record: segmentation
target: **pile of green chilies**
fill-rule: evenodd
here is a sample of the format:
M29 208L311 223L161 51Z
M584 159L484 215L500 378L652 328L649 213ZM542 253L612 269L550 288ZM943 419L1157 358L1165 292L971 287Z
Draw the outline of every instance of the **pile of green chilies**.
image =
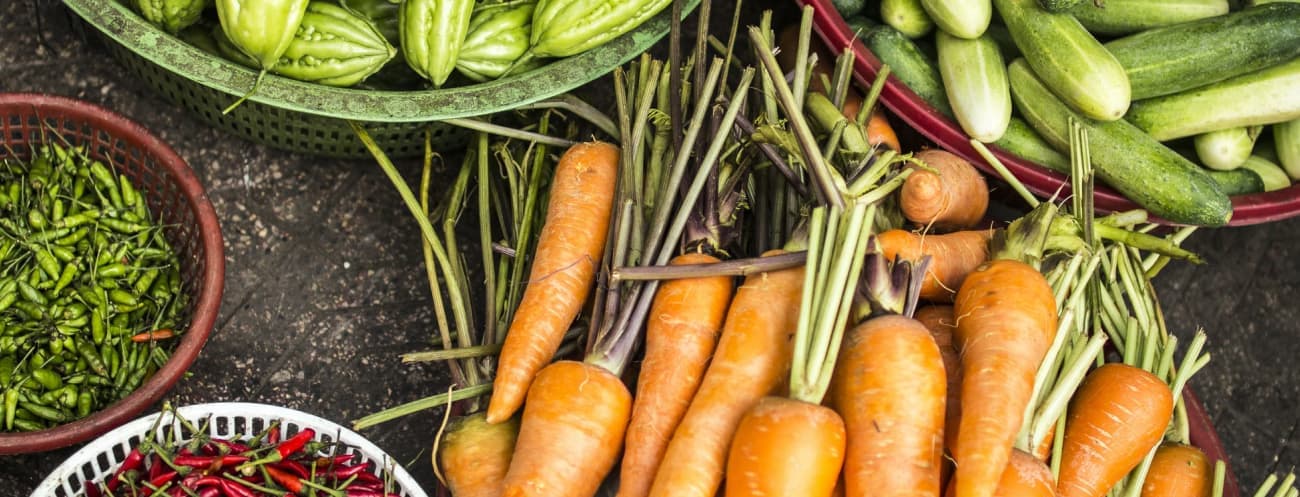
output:
M1 431L29 431L45 429L90 415L129 394L167 361L181 310L185 308L177 255L152 219L144 198L127 177L77 148L52 143L35 146L30 159L0 159L0 389Z

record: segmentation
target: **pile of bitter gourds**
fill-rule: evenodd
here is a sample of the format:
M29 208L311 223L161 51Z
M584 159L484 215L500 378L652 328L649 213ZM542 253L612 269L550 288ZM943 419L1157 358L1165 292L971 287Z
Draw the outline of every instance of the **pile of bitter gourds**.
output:
M147 0L129 0L136 11L151 23L215 55L261 70L294 79L339 87L361 86L386 89L417 89L487 81L535 68L553 59L575 55L605 43L634 28L664 9L670 0Z

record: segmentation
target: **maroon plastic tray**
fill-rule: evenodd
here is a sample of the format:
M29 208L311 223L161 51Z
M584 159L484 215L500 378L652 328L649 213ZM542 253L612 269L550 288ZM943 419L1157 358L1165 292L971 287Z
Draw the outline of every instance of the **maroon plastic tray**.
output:
M926 138L993 175L998 173L969 145L969 138L956 122L933 109L895 77L890 76L881 94L881 101L893 114ZM828 0L795 0L801 5L811 5L814 9L814 29L831 51L837 55L848 45L854 50L855 79L866 88L874 79L882 64L853 33ZM1233 214L1228 224L1233 227L1276 221L1300 215L1300 183L1281 190L1232 197ZM1047 197L1058 191L1068 195L1070 189L1066 176L990 145L989 149L1030 190L1037 195ZM1139 208L1135 203L1103 185L1096 185L1093 203L1098 211L1105 213ZM1171 224L1154 217L1155 222Z

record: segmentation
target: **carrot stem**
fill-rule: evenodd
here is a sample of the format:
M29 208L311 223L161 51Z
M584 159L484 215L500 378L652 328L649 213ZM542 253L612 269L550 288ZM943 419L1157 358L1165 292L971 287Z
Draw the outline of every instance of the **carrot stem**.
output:
M619 136L615 122L605 114L583 100L571 94L566 93L559 96L547 98L534 103L521 106L520 109L560 109L583 118L611 137ZM539 130L540 134L545 134L545 130Z
M861 125L865 125L874 111L884 87L892 70L888 64L882 64L868 92L859 108L855 121Z
M754 43L757 57L771 80L776 93L777 102L786 115L802 151L803 159L810 169L819 189L821 198L828 204L841 209L845 209L845 200L837 193L843 190L837 186L834 177L834 171L818 152L818 145L809 125L802 117L802 106L790 87L786 82L778 63L772 53L771 41L757 27L750 27L749 33L752 43ZM813 9L809 6L804 9L804 21L807 22Z
M747 276L751 274L781 270L801 266L806 263L807 251L797 251L770 256L733 259L712 263L659 266L638 266L616 267L611 270L611 282L624 281L661 280L715 276Z
M492 388L492 383L483 383L447 392L430 396L403 404L353 420L353 430L360 430L399 418L413 413L432 408L442 406L448 403L476 397L490 392Z
M1032 207L1037 207L1040 202L1035 196L1030 193L1027 189L987 148L984 144L972 138L969 142L974 149L985 159L987 163L995 169L1004 180L1008 182L1017 193Z
M494 124L475 118L450 118L442 120L442 122L456 126L487 133L531 142L542 143L559 147L566 148L576 144L573 141L539 133L521 130L501 125Z
M478 188L479 240L482 268L484 272L485 291L483 329L483 337L496 337L497 329L496 270L493 259L491 244L492 240L491 225L492 220L490 187L491 181L488 159L488 135L484 133L479 133L477 158L478 166Z

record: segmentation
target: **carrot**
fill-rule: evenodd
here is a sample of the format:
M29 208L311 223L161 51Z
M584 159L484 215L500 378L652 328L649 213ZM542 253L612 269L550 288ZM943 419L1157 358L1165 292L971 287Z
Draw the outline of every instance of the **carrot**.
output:
M961 418L954 450L956 497L992 497L1007 463L1032 393L1035 374L1053 339L1057 326L1056 300L1045 277L1033 266L1015 259L1000 258L984 264L966 277L955 297L954 313L957 317L957 337L962 364Z
M500 356L487 415L487 422L496 423L506 420L518 410L535 375L555 354L565 333L582 308L591 289L596 269L602 258L615 193L620 151L616 146L600 141L575 144L563 154L555 167L546 216L535 250L529 281L507 333Z
M843 416L849 434L844 472L846 495L899 496L939 496L941 487L946 393L946 378L942 353L927 329L918 320L898 315L889 315L869 319L855 327L845 338L837 364L834 400L838 412Z
M804 277L804 267L750 275L736 291L726 317L717 348L691 404L669 443L654 479L649 496L710 497L719 489L730 442L744 413L781 384L790 367L792 345L790 340L795 329ZM783 252L775 249L763 255L775 255Z
M920 291L920 299L933 302L950 302L968 274L975 269L988 258L988 243L993 234L993 230L979 230L961 231L938 235L923 235L899 229L892 229L876 235L882 251L888 259L918 260L924 255L931 255L931 262Z
M1145 478L1141 497L1210 497L1213 486L1213 467L1204 452L1195 446L1175 443L1166 443L1157 448Z
M730 448L726 470L726 493L727 497L746 496L773 496L828 497L832 495L845 455L846 424L834 410L820 405L788 398L768 396L762 399L746 413L736 429L735 440ZM769 457L773 453L781 457Z
M662 283L655 294L645 332L645 353L638 376L636 396L627 433L621 468L618 497L642 497L648 494L670 437L690 404L712 355L733 293L732 278L724 276L669 280ZM701 264L719 262L714 256L697 253L689 253L673 258L671 264Z
M905 217L911 222L945 231L971 228L982 222L988 206L989 192L985 179L969 162L947 151L936 149L928 149L915 154L914 158L921 162L931 170L911 166L916 169L904 182L899 197L899 205Z
M961 378L960 359L954 338L957 322L951 305L934 305L918 308L914 316L930 333L940 351L946 376L946 393L944 431L944 445L947 451L951 451L955 444L961 414L960 407ZM952 471L951 460L946 458L942 467L941 481L946 483Z
M519 434L509 469L503 481L503 496L591 497L595 494L605 476L612 468L620 451L631 410L632 396L617 376L598 366L582 362L564 360L555 362L542 369L531 383L523 410Z
M503 480L510 465L511 457L514 450L519 427L518 417L512 417L503 423L491 424L486 422L485 413L480 412L459 418L447 431L436 448L438 468L436 468L445 480L447 488L454 497L499 497L503 491Z
M1173 409L1173 395L1169 385L1154 374L1141 368L1120 363L1107 363L1090 372L1072 398L1065 426L1058 486L1061 497L1099 497L1104 495L1122 478L1140 463L1161 439L1172 417Z
M882 107L875 106L865 126L866 138L869 144L877 146L883 146L895 151L902 151L897 134ZM863 97L861 93L852 87L847 94L842 109L843 114L850 119L856 119L862 103Z

